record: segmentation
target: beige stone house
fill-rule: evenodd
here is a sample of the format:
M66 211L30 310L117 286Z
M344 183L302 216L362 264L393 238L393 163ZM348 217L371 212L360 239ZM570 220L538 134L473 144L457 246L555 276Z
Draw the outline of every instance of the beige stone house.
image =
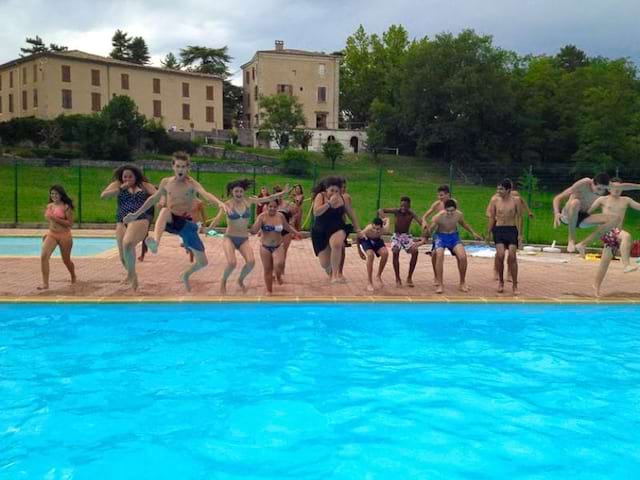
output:
M285 49L283 41L276 41L274 50L257 51L251 61L242 65L244 100L244 115L243 128L259 128L260 120L260 112L258 100L261 95L268 96L280 93L295 95L302 105L307 128L332 129L338 128L339 114L339 57L319 52Z
M8 62L0 65L0 121L6 121L16 117L33 116L50 120L61 114L87 114L100 111L115 95L127 95L134 100L143 115L160 120L167 129L209 131L223 129L223 80L217 76L139 65L74 50L65 52L51 52L33 55Z

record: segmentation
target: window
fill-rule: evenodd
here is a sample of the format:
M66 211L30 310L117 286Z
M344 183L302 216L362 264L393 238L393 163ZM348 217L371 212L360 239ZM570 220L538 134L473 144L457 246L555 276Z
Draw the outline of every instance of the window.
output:
M14 85L13 80L13 71L10 71L9 74L9 88L13 88Z
M214 123L214 107L208 106L206 108L206 122L209 123Z
M318 65L318 73L320 76L324 76L326 73L326 68L325 64L322 63Z
M327 128L327 113L323 112L317 112L316 115L316 128L320 128L325 129Z
M0 114L4 113L3 112L2 96L0 96Z
M14 111L13 98L13 94L9 94L8 99L8 109L9 113L13 113Z
M33 66L33 81L34 83L37 82L37 66L35 63Z
M206 100L214 100L214 90L213 86L206 86Z
M255 80L255 67L252 67L252 80Z
M67 65L63 65L61 66L62 78L62 82L71 82L71 67Z
M38 91L39 90L35 89L33 91L33 108L38 108Z
M129 75L127 74L121 74L121 89L125 90L129 90Z
M187 98L189 97L189 83L184 82L183 84L182 82L182 97Z
M0 73L0 92L2 89L2 76Z
M101 111L101 95L100 93L92 92L91 95L91 109L93 112L97 112Z
M72 107L72 91L68 89L63 89L62 92L62 108L67 109L71 109Z
M257 84L254 88L254 98L257 99L258 99L259 90L258 92L258 88Z
M161 92L161 86L160 79L158 78L154 78L153 81L153 93L156 94L160 94Z
M250 83L250 73L251 72L247 71L245 73L245 83Z
M91 72L91 85L94 86L100 86L101 82L100 81L100 71L96 69L92 69Z
M22 83L24 86L27 82L27 68L25 67L23 67L22 72Z
M246 102L247 108L249 108L251 103L251 95L250 93L246 93Z
M281 84L277 84L277 93L279 94L283 94L292 95L292 85Z
M24 90L22 92L22 98L21 107L24 112L25 109L26 111L28 107L27 100L27 92L28 91Z
M153 100L153 116L159 119L162 115L162 110L161 101L159 100Z
M318 87L317 92L317 99L318 103L326 103L326 87Z
M188 104L182 104L182 119L187 120L191 119L190 118L190 105Z

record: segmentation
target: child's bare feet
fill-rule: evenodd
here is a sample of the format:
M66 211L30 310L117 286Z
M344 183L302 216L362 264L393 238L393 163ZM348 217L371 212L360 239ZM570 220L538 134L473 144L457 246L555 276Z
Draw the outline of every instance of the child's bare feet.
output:
M153 254L156 254L158 249L158 245L156 241L152 236L148 236L145 240L145 243L149 249Z
M499 293L503 293L504 291L504 284L503 282L499 282L497 292Z
M243 293L247 293L248 289L246 285L242 282L240 281L238 281L238 285L239 287Z
M597 285L592 285L592 287L594 291L594 296L597 298L599 298L601 295L600 287L596 286Z
M413 284L412 278L407 278L406 281L406 285L409 287L414 287L414 282Z
M578 253L581 258L585 258L586 254L586 246L581 243L578 243L575 247L575 248L578 252Z
M574 253L576 250L576 246L574 241L572 240L571 239L568 243L567 248L567 253Z
M221 283L220 290L220 294L222 295L226 295L227 291L226 290L226 281L223 280Z
M517 284L514 283L512 287L512 291L514 296L518 296L519 294L519 290Z
M459 287L460 291L465 292L469 292L470 289L469 288L466 284L467 283L461 283Z
M438 285L438 286L435 291L437 294L441 294L445 291L444 290L442 285Z
M402 283L400 279L398 277L396 280L396 286L397 288L401 288L402 287Z
M366 291L370 292L374 292L375 290L375 289L372 283L369 283L366 288Z
M47 283L46 285L39 286L38 285L37 290L47 290L49 289L49 285Z
M381 276L379 274L377 277L376 275L376 280L378 281L380 285L384 285L384 282Z

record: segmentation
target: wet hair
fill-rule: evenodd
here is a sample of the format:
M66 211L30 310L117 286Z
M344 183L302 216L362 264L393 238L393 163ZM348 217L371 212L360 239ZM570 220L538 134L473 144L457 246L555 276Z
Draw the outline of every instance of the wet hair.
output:
M457 205L455 201L453 199L449 199L444 202L444 207L445 209L450 208L452 207L457 209Z
M402 196L400 199L400 202L406 202L411 203L411 201L410 197L406 196Z
M437 192L441 192L445 193L450 194L450 189L448 185L440 185L437 190Z
M118 182L123 183L123 174L125 170L130 170L133 174L135 178L135 184L141 188L143 182L148 182L148 180L139 167L135 165L131 164L126 164L121 166L114 170L113 175L113 180L120 181Z
M382 227L383 225L383 221L381 218L377 217L376 217L372 220L372 224L378 226Z
M504 189L508 190L512 190L513 186L513 184L511 180L507 178L504 178L499 184L500 187L501 185Z
M66 192L64 188L60 185L52 185L49 190L49 202L52 202L51 195L51 191L56 191L60 195L62 203L63 203L73 210L74 208L73 202Z
M253 181L250 180L245 178L245 179L236 180L228 183L226 186L227 195L230 196L233 190L237 187L239 187L246 191L253 185Z
M313 189L313 193L314 197L321 193L326 191L328 187L333 186L337 186L340 190L344 183L342 177L334 176L329 176L321 180Z
M611 181L609 175L603 172L596 175L593 180L594 184L599 185L609 185L610 181Z
M177 160L181 160L190 163L190 157L188 153L184 151L177 151L172 154L172 163L173 163Z

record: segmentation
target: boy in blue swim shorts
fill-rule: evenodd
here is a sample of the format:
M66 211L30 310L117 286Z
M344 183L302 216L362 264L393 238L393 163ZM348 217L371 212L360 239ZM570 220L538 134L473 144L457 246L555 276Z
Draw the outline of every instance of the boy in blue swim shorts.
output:
M464 292L468 292L468 288L466 284L467 259L464 247L459 237L458 226L459 225L470 233L475 239L480 240L482 239L464 219L463 213L457 210L457 204L453 199L445 200L444 209L433 217L430 228L434 235L434 243L436 263L436 293L440 294L444 292L443 276L443 272L445 249L447 249L456 257L460 279L460 290Z
M190 156L184 152L175 152L173 156L172 165L174 176L162 179L158 189L154 195L150 196L138 210L125 216L124 220L125 224L135 220L164 197L166 198L166 207L162 209L155 224L154 235L149 235L146 242L149 248L153 253L157 252L161 237L164 231L180 236L185 247L194 254L195 263L182 274L182 280L186 289L190 291L189 279L192 274L208 265L204 245L198 235L198 227L191 217L197 195L212 204L216 204L222 209L227 210L226 205L214 195L206 191L201 184L189 176Z

